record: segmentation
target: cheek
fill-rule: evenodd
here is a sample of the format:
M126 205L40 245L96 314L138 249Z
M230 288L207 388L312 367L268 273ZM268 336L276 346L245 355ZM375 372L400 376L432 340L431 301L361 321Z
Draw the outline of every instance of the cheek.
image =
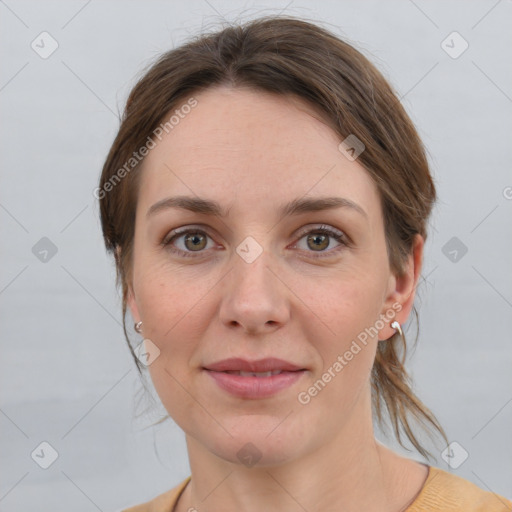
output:
M308 386L320 379L330 379L320 396L312 401L315 405L309 410L325 411L335 403L340 405L335 415L338 419L350 409L368 380L375 353L376 341L371 339L365 344L353 345L353 341L378 318L382 295L378 289L379 275L371 265L363 265L359 260L359 265L349 265L341 272L318 270L305 276L304 272L286 275L286 281L294 292L284 298L290 310L290 325L283 325L283 333L298 332L300 339L296 346L302 355L308 354L316 366ZM212 348L202 345L202 341L215 339L219 308L227 296L218 285L223 272L197 267L179 268L163 263L152 263L148 261L138 267L146 270L138 273L136 286L140 313L145 322L144 335L158 346L161 355L148 367L155 388L163 404L176 423L188 431L205 422L204 414L193 397L198 395L195 386L199 355Z
M201 298L207 292L200 287L190 285L190 280L182 283L177 278L165 279L160 271L158 278L152 281L148 279L140 293L145 328L144 335L156 344L160 351L159 356L148 368L155 389L162 403L175 422L184 429L190 430L190 419L197 411L198 406L192 397L196 394L191 386L197 370L191 367L191 362L201 339L201 332L205 327L201 326L201 322L205 322L205 311L201 304Z
M145 270L139 273L136 285L138 299L139 311L146 327L145 334L152 334L158 340L171 342L175 334L185 323L190 328L194 328L200 315L198 315L205 297L210 289L215 285L215 276L211 275L203 270L183 269L176 265L170 265L164 261L151 261L150 257L139 266Z
M311 330L304 334L314 345L322 360L322 367L317 377L324 375L326 380L333 383L330 388L337 393L341 392L343 396L352 393L366 381L373 365L377 343L376 333L373 329L378 319L382 304L381 295L374 285L370 286L369 279L353 273L349 276L325 287L323 296L311 294L312 306L318 316L328 328L321 331L327 334L323 336L316 335L313 326L307 328Z
M382 303L384 284L380 285L380 281L384 282L376 273L363 269L350 268L350 271L337 274L322 280L322 286L303 286L305 296L309 296L311 307L330 329L332 338L342 345L350 341L366 328L372 326L378 318Z
M183 386L187 387L192 377L190 371L195 371L191 362L206 331L212 313L208 305L208 292L215 284L215 279L196 273L181 274L175 266L170 270L166 264L144 266L146 270L138 275L137 290L139 312L144 321L144 336L152 341L160 351L159 356L148 368L157 391L166 407L170 407L179 415L179 410L192 406L189 402L190 397L183 391Z

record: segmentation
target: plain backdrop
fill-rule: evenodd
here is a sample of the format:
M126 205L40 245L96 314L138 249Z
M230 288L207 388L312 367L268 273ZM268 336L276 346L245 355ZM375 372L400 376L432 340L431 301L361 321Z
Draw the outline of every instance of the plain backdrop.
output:
M1 324L0 413L0 511L112 511L150 498L178 484L189 472L183 432L170 420L154 428L149 426L165 412L157 401L150 416L133 419L141 383L122 335L120 295L115 286L114 267L103 246L97 203L93 195L104 159L119 125L118 115L141 70L162 53L202 30L226 20L248 20L259 15L284 13L313 20L352 42L374 62L395 87L426 144L439 193L439 203L432 218L419 297L420 331L418 346L407 362L419 396L435 413L449 435L457 468L450 468L442 457L443 445L434 448L438 466L497 493L512 497L512 337L512 215L511 133L512 121L512 1L465 1L245 1L206 0L168 1L25 1L0 0L0 33L2 64L0 72L1 144L0 232L1 248L0 285ZM379 439L398 450L393 439L377 431ZM407 331L411 340L416 329L411 325ZM400 450L421 461L421 456ZM40 467L56 458L46 470Z

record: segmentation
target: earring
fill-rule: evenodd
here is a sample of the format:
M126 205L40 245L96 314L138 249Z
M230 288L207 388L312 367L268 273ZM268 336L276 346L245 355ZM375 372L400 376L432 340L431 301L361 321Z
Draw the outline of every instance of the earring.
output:
M142 331L141 326L142 328L142 321L140 321L134 324L134 328L136 332L141 333Z
M400 324L398 321L394 321L391 323L391 327L393 328L399 333L402 338L403 336L403 332Z

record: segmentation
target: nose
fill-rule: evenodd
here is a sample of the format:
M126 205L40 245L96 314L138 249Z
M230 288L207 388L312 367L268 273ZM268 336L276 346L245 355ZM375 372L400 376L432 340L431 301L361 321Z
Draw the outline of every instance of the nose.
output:
M290 319L289 302L289 290L280 278L272 263L273 260L269 252L264 250L255 260L249 263L237 254L234 255L233 267L224 280L224 287L222 291L222 301L219 314L221 322L231 329L237 328L251 334L264 334L282 327Z

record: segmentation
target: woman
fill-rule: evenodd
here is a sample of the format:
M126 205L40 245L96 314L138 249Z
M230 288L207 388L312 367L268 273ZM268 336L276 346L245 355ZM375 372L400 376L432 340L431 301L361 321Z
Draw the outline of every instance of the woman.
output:
M185 433L192 475L172 490L130 511L256 511L335 510L343 511L511 510L511 502L443 470L400 456L374 439L372 410L380 422L386 408L399 441L401 428L420 454L429 456L413 431L412 419L447 438L434 416L413 393L405 367L405 339L401 327L411 313L421 268L427 221L436 196L421 140L393 91L375 67L354 48L318 26L291 18L262 18L201 37L162 56L141 79L129 96L120 129L106 160L97 193L106 248L114 254L123 294L123 319L129 309L143 343L131 349L139 369L147 367L164 407Z

